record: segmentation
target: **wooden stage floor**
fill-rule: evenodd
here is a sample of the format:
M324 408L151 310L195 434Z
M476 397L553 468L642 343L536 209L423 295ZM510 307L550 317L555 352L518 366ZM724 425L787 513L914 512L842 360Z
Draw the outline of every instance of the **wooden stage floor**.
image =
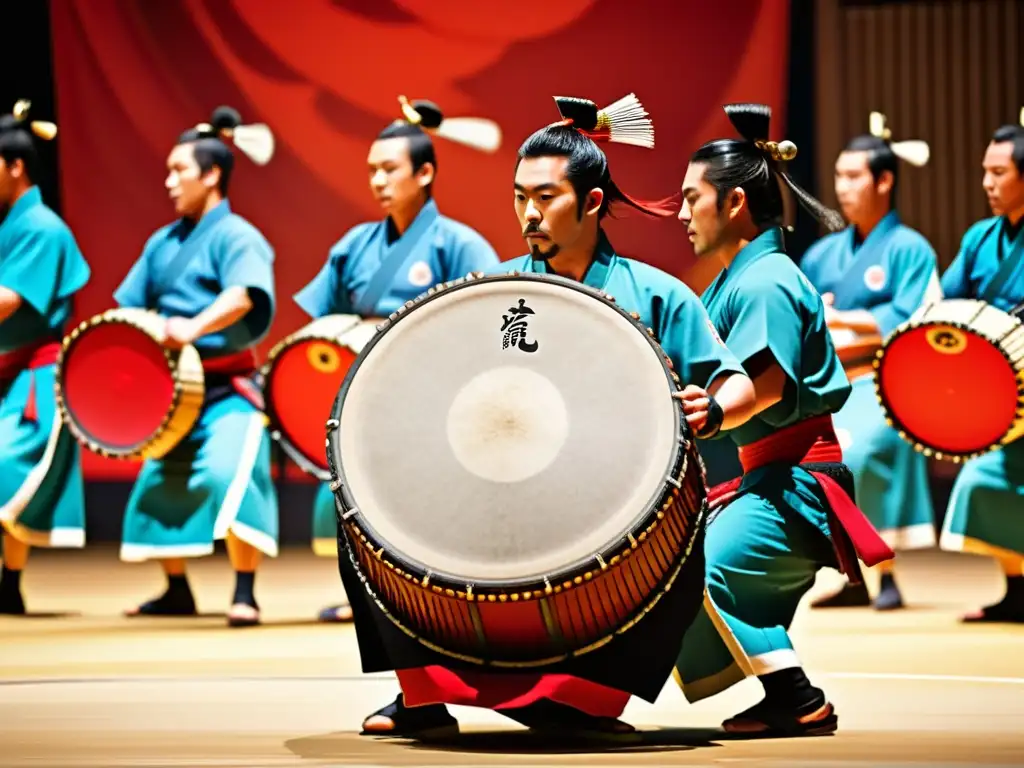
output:
M760 698L758 685L750 680L709 701L689 706L671 682L655 705L632 701L625 717L645 730L644 744L623 748L565 746L537 738L494 713L455 707L465 733L456 745L440 748L357 736L362 716L394 697L397 688L391 675L361 676L352 626L320 626L312 620L320 606L335 599L341 591L333 562L291 549L260 571L256 585L266 624L256 629L230 630L223 624L232 578L223 555L196 562L191 571L202 617L198 619L122 619L120 610L155 594L163 584L156 564L120 564L114 549L98 547L84 552L34 552L24 583L33 617L0 620L0 766L404 766L708 765L733 763L769 766L1020 765L1024 757L1024 627L957 625L956 611L1000 598L998 568L988 559L929 552L901 556L899 573L912 609L887 615L866 610L800 611L794 629L795 642L813 680L827 689L840 714L840 732L831 738L734 742L717 729L721 720ZM837 583L830 571L820 577L817 591Z

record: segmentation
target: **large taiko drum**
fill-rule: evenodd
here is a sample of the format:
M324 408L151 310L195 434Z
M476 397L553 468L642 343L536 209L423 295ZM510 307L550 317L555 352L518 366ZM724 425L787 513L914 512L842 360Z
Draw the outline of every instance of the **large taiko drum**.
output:
M330 415L331 408L347 373L365 344L374 335L379 320L364 320L355 315L331 315L315 320L284 339L273 348L263 369L265 403L272 434L289 457L304 471L325 481L330 479L326 457L324 426Z
M106 311L83 322L64 338L57 369L57 399L62 418L75 438L88 449L105 457L132 460L163 457L192 429L200 414L204 396L204 373L198 350L189 344L177 352L162 345L166 318L152 311L133 308L117 308Z
M1024 330L1019 318L982 301L970 299L948 299L924 307L889 335L875 361L877 394L888 419L904 438L928 456L960 462L1017 440L1024 432Z
M577 283L543 275L516 274L466 278L437 287L391 316L357 359L336 399L328 426L328 451L345 550L372 596L395 624L423 645L455 659L501 667L535 667L596 649L637 623L688 568L703 569L702 558L691 555L707 509L704 471L678 400L671 397L679 382L651 332L607 297Z

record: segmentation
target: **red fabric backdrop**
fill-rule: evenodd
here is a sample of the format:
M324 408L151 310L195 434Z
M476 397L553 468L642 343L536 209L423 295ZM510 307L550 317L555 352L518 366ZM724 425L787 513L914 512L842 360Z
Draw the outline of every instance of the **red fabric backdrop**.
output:
M165 157L180 131L205 119L219 103L236 106L247 122L268 122L277 137L277 155L262 169L239 157L231 191L232 207L259 227L275 247L279 312L264 349L307 321L289 297L318 271L331 244L354 224L380 215L366 187L365 156L374 135L398 114L397 95L435 100L449 116L474 115L495 119L503 128L504 146L491 156L438 140L439 172L435 193L442 212L479 230L505 259L524 251L511 205L511 178L516 147L533 130L558 118L551 96L575 94L604 104L633 91L655 120L657 147L653 152L616 145L607 151L619 184L635 195L658 198L677 191L689 152L709 137L732 134L719 105L750 99L770 104L781 118L786 93L788 0L646 0L560 0L544 4L477 0L240 0L51 0L64 213L94 271L77 307L83 317L111 306L111 294L137 256L147 236L174 216L163 186ZM675 221L653 222L629 215L607 226L618 249L683 277L700 290L710 270L696 265L681 226ZM135 467L88 456L86 470L91 478L131 476ZM783 124L778 118L773 133L782 138Z

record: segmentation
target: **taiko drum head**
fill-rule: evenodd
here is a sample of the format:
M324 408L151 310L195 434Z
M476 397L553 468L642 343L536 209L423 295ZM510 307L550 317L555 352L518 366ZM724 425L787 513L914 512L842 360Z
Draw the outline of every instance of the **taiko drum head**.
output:
M324 438L324 425L330 413L333 402L350 368L357 356L355 351L330 340L312 338L299 341L289 346L277 355L266 379L267 407L275 427L281 434L281 438L325 476L328 470Z
M174 369L164 349L145 331L128 323L112 322L95 325L73 339L63 351L60 386L64 410L84 439L107 451L128 453L149 441L165 422L175 402Z
M446 285L391 319L360 354L334 404L327 444L342 503L361 531L412 572L427 573L452 584L527 584L593 561L595 553L618 552L626 536L666 497L666 479L678 465L686 428L666 359L645 328L600 294L577 283L554 277L518 274L483 277Z
M877 373L877 383L879 395L895 426L906 433L920 447L952 457L968 457L987 451L1005 437L1017 420L1018 398L1017 374L1001 348L985 335L955 324L928 323L901 332L889 341Z

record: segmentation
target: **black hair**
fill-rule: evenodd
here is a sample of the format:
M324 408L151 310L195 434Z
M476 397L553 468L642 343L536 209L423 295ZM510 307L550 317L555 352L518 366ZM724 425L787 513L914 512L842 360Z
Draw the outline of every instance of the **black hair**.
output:
M994 133L991 140L992 143L1003 143L1008 142L1013 144L1012 155L1012 159L1017 169L1018 173L1024 176L1024 126L1009 124L1000 127Z
M438 166L433 142L424 129L433 129L439 127L444 118L441 110L435 103L425 100L416 100L409 103L421 117L421 121L418 125L404 120L396 120L383 129L378 135L376 139L407 138L408 148L413 174L427 163L432 164L436 176ZM432 183L425 188L428 199L432 193Z
M675 213L669 208L671 198L656 202L641 201L628 195L618 187L612 178L606 156L594 141L572 126L561 124L554 124L536 131L524 141L517 153L516 170L523 159L553 156L567 158L566 178L572 186L577 198L577 218L582 217L587 195L593 188L602 188L604 196L598 216L600 222L607 214L612 203L621 203L651 216L665 216Z
M38 167L39 159L38 153L35 143L26 123L21 122L11 114L0 116L0 155L8 166L19 160L23 162L28 179L31 183L35 178Z
M784 204L780 183L784 183L811 214L831 231L838 231L846 227L841 215L825 206L795 183L784 169L784 156L786 147L768 141L771 111L767 105L746 103L726 105L724 110L742 139L717 139L704 144L691 157L691 162L705 164L704 179L717 190L719 207L723 206L730 192L737 187L743 187L753 222L760 230L783 224ZM795 145L790 150L795 153Z
M227 195L234 164L234 154L221 137L221 131L232 131L243 123L237 110L222 105L214 111L209 124L204 124L187 130L180 135L177 141L178 145L189 144L193 146L194 155L201 173L205 174L217 166L220 170L219 193Z
M893 182L890 194L890 209L895 210L899 175L898 170L899 161L890 144L885 139L868 134L854 137L844 148L843 152L861 152L866 153L868 167L876 184L882 173L887 171L892 174Z

